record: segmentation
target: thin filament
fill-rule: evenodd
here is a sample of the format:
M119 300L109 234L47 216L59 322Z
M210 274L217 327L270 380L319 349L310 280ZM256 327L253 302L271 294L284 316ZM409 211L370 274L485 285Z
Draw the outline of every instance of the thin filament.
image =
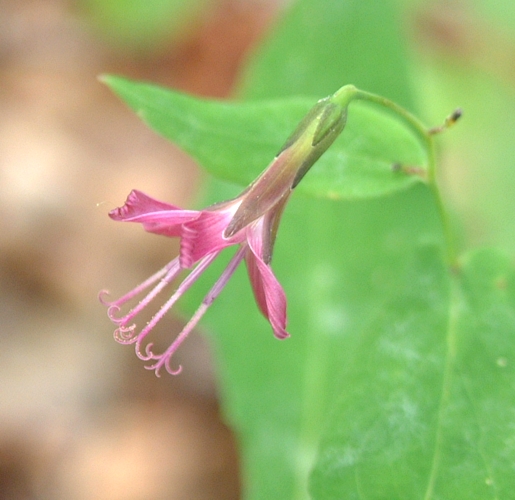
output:
M170 268L168 272L154 288L132 309L127 314L121 318L114 318L113 313L119 310L119 306L115 305L111 306L108 311L108 315L112 321L125 327L129 321L133 318L147 306L159 293L175 279L181 270L178 258L176 258L169 264Z
M214 252L204 258L186 278L179 286L175 292L153 317L143 330L138 334L136 344L136 353L139 358L145 360L156 359L156 356L152 354L152 344L148 344L145 349L145 355L141 351L141 343L150 332L163 317L173 306L177 301L193 284L199 277L215 259L219 254L219 252Z
M208 293L193 316L185 326L181 332L167 350L160 355L154 355L147 359L156 359L157 362L145 368L155 370L157 376L159 376L159 372L164 365L166 371L172 375L178 375L182 369L181 365L174 371L170 366L170 361L172 356L189 334L196 326L209 307L221 292L243 259L248 248L246 244L242 246L233 257L222 274ZM147 350L147 355L152 353Z

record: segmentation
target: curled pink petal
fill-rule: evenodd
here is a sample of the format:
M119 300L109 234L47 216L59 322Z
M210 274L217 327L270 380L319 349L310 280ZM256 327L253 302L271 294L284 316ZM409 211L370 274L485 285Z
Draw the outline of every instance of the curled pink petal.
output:
M248 240L249 247L251 251L247 253L246 260L249 277L254 293L256 301L262 313L269 321L271 325L275 336L279 339L289 338L289 334L286 330L287 318L286 308L287 304L286 296L282 287L269 266L261 258L259 247L261 241L258 235L253 234Z
M181 227L184 223L195 219L199 215L199 211L189 210L183 210L173 205L156 200L137 190L133 190L129 195L124 205L111 211L108 215L114 220L128 222L140 222L147 231L172 237L180 235Z
M141 217L152 216L151 214L169 211L180 210L178 207L155 199L138 190L132 190L129 194L124 205L109 212L109 216L114 220L129 221L141 221L137 218Z

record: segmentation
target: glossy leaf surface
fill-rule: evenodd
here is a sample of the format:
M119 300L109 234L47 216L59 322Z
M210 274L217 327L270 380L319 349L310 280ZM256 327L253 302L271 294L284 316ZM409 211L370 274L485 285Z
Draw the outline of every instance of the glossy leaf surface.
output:
M244 185L249 184L269 164L301 120L316 102L317 98L290 98L250 102L227 102L203 100L144 83L135 82L107 75L103 80L150 126L189 153L209 172L218 178ZM342 134L322 157L299 186L298 191L319 197L352 199L382 195L402 189L421 181L420 177L396 171L393 166L397 164L423 167L426 162L424 151L411 130L397 118L377 107L357 101L350 104L347 124Z

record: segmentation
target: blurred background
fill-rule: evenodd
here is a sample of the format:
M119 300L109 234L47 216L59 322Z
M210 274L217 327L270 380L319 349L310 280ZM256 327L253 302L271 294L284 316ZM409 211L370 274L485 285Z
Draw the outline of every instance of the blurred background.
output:
M221 420L209 349L201 335L192 335L178 353L178 361L187 367L179 377L157 377L144 369L131 347L121 347L112 340L113 327L96 295L105 287L116 297L143 280L175 255L177 242L148 235L140 227L112 223L106 213L123 202L132 187L181 206L192 205L202 177L196 165L182 153L148 129L96 79L105 72L146 80L203 96L230 97L240 67L287 2L271 0L0 0L0 381L0 499L127 499L237 499L240 495L237 452L233 436ZM423 117L436 124L459 104L464 108L470 127L456 133L444 162L454 167L444 171L445 187L452 205L463 221L463 241L474 243L492 242L514 251L512 176L515 97L513 90L515 47L513 7L492 9L457 0L426 2L405 0L403 23L407 41L415 55L414 87L419 90ZM180 330L181 319L168 316L159 329ZM477 185L492 203L477 205Z
M242 59L277 8L271 2L146 0L129 2L114 0L0 0L0 322L0 499L230 499L239 497L238 463L233 438L220 419L208 347L201 336L193 335L178 358L189 367L182 376L157 378L136 359L132 347L122 348L112 340L113 327L97 297L99 290L108 287L114 296L124 293L174 257L177 251L176 241L147 235L140 227L112 223L106 213L122 203L134 187L179 205L191 205L199 178L198 168L187 157L148 128L96 79L103 71L151 81L205 96L227 97ZM162 325L163 330L179 331L181 321L168 317Z

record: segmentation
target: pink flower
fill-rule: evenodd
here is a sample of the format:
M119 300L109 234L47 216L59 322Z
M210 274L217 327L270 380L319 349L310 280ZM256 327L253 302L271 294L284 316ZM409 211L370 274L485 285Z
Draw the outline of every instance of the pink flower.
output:
M147 231L167 236L181 237L180 254L159 271L137 287L116 301L108 302L103 299L105 292L101 292L101 301L108 306L108 316L118 327L114 334L116 340L123 344L135 343L137 356L144 360L153 362L146 368L155 370L157 375L163 366L170 374L179 374L181 366L175 370L170 367L170 358L199 321L208 308L224 287L242 260L246 260L249 276L258 306L270 323L277 338L283 339L289 336L286 330L286 299L284 291L270 268L271 255L278 221L289 193L280 198L272 207L263 214L252 216L245 215L250 190L233 200L213 206L201 211L185 210L154 199L135 189L129 195L124 206L109 212L111 218L119 221L140 222ZM144 341L153 328L225 248L234 245L238 248L230 263L204 299L197 311L167 350L158 354L154 353L152 342L142 347ZM133 320L161 291L170 285L183 269L192 269L190 273L144 328L138 331ZM116 316L122 306L148 289L151 289L138 304L122 317Z
M240 263L245 259L251 284L258 307L271 324L275 336L279 339L288 338L285 292L271 270L270 264L280 218L291 192L308 170L341 132L345 123L349 95L340 92L329 98L319 101L302 122L267 169L237 198L212 206L200 211L184 210L170 204L156 200L137 190L133 190L122 207L113 210L108 214L113 220L141 223L146 231L166 236L180 238L180 254L159 271L121 298L110 302L105 300L106 290L100 293L101 302L108 306L108 316L118 326L114 334L116 340L123 344L134 344L138 357L151 363L146 368L155 370L157 376L163 367L171 374L180 374L181 366L174 370L170 364L173 355L223 289ZM196 312L168 348L163 352L155 353L152 342L145 343L149 334L163 317L225 248L233 245L238 248L225 270L207 294ZM138 329L134 319L185 269L192 270L143 329ZM124 315L118 316L122 307L146 291L146 295Z

